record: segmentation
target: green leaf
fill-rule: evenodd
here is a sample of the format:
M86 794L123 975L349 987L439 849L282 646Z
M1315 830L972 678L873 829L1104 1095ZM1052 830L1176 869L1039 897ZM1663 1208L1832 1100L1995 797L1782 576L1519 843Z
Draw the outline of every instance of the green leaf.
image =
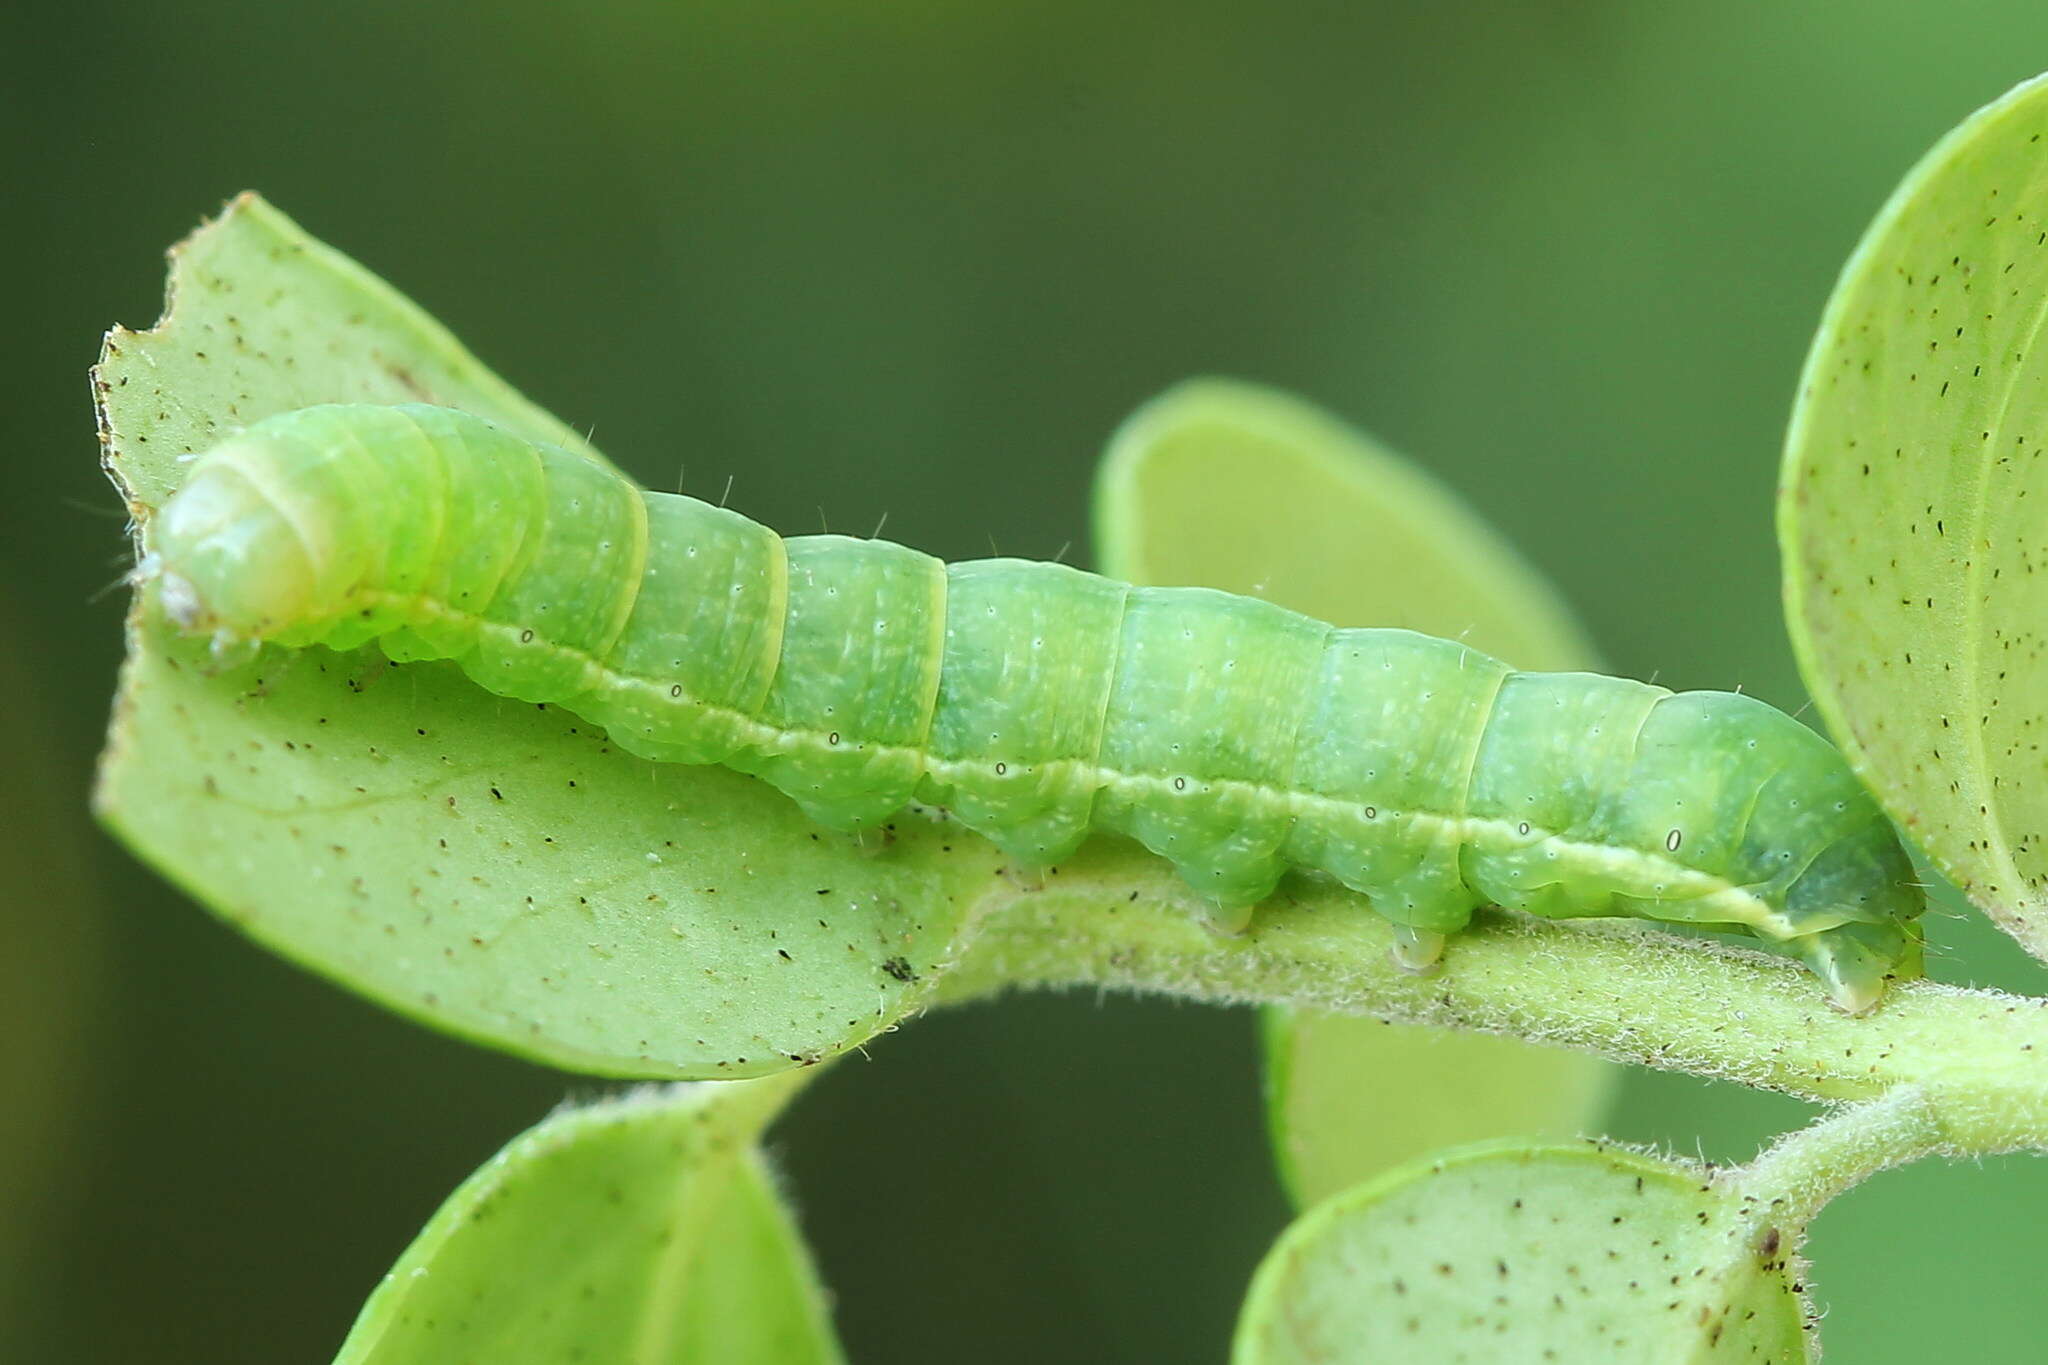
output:
M1530 565L1443 484L1356 430L1297 398L1256 385L1216 378L1183 382L1140 408L1115 435L1099 472L1095 503L1096 543L1106 573L1135 583L1203 585L1263 597L1333 624L1396 627L1459 638L1526 669L1587 668L1595 652L1563 603Z
M1489 1035L1386 1023L1360 1016L1308 1013L1275 1006L1262 1011L1266 1116L1282 1178L1298 1209L1420 1155L1494 1136L1569 1137L1598 1129L1618 1089L1622 1068L1597 1058Z
M1420 470L1308 404L1271 390L1220 379L1181 384L1135 413L1115 439L1100 472L1096 508L1098 548L1108 573L1139 582L1205 585L1260 596L1340 625L1397 626L1461 639L1525 668L1587 668L1594 654L1576 624L1543 579L1450 491ZM1283 1178L1301 1206L1435 1148L1505 1135L1569 1136L1597 1123L1610 1099L1619 1069L1597 1059L1503 1039L1274 1008L1264 1015L1268 1117Z
M1769 1207L1718 1186L1703 1169L1599 1145L1543 1146L1487 1144L1400 1169L1319 1205L1290 1226L1258 1270L1236 1335L1233 1365L1376 1365L1389 1361L1502 1362L1569 1361L1576 1365L1698 1365L1718 1361L1787 1365L1810 1360L1808 1309L1795 1283L1789 1233L1769 1224Z
M2048 957L2048 789L2041 765L2041 736L2048 727L2048 660L2040 625L2048 616L2048 574L2042 573L2039 525L2048 501L2048 349L2038 345L2048 307L2048 84L2036 79L1975 114L1926 155L1883 208L1845 267L1808 358L1789 435L1778 511L1791 641L1822 716L1860 775L1935 865L2038 957Z
M246 666L226 668L161 625L144 598L130 619L129 650L95 798L100 815L135 851L217 913L277 951L432 1026L557 1065L603 1074L688 1078L761 1074L842 1052L921 1006L965 916L966 890L986 885L998 861L992 847L914 814L868 845L822 832L768 786L723 769L651 764L621 754L570 714L490 697L445 664L394 666L373 652L267 651ZM430 401L468 410L597 457L572 431L518 397L416 307L249 195L173 253L172 308L151 333L113 332L95 376L109 468L139 523L176 485L187 457L243 423L319 401Z
M811 1265L754 1140L795 1088L795 1073L763 1080L666 1086L553 1117L520 1136L466 1181L432 1218L367 1302L337 1359L337 1365L546 1365L575 1360L640 1365L804 1365L842 1360Z

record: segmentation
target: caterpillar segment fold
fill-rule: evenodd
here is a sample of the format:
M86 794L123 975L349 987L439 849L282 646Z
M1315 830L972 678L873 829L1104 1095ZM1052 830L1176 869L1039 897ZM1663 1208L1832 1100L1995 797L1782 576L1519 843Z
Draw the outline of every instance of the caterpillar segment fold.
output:
M223 643L354 648L374 639L393 660L450 659L489 692L562 706L603 727L622 748L655 761L727 765L770 781L822 825L860 830L915 800L942 806L1028 867L1060 861L1094 830L1125 834L1174 864L1227 931L1292 867L1323 873L1360 892L1395 926L1395 959L1426 969L1483 903L1549 918L1623 916L1745 932L1807 963L1842 1010L1871 1009L1889 980L1918 975L1922 893L1894 831L1827 741L1778 711L1743 695L1669 690L1594 674L1522 673L1458 643L1395 630L1341 630L1259 601L1204 589L1130 587L1059 564L993 559L949 565L893 543L826 535L784 538L734 512L680 495L646 492L586 458L518 438L482 419L431 406L326 405L260 421L203 456L145 531L145 569L170 620Z

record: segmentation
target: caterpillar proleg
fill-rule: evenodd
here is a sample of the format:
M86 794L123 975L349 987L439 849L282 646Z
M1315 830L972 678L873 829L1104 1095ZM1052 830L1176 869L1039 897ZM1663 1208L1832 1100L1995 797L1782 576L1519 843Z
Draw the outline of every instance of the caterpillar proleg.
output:
M1361 892L1397 927L1398 955L1421 967L1486 903L1552 918L1623 916L1743 931L1805 960L1842 1010L1871 1009L1889 979L1918 975L1922 893L1892 827L1831 745L1778 710L1739 694L1671 691L1615 677L1517 672L1462 644L1397 630L1341 630L1266 603L1202 588L1135 588L1059 564L996 558L949 565L896 544L828 535L783 538L734 512L680 495L647 492L583 457L520 439L475 416L426 406L325 405L265 419L206 453L147 528L144 570L176 625L230 643L354 648L374 639L393 660L450 659L492 693L562 706L602 726L623 749L656 761L726 765L769 780L823 825L870 826L915 800L938 805L1024 862L1056 863L1095 829L1126 833L1172 863L1223 914L1257 905L1289 867L1320 871Z

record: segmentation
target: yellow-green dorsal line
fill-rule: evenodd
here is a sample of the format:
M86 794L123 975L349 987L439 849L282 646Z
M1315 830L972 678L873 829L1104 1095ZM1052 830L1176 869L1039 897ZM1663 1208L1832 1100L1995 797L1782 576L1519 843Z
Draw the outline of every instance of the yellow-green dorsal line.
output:
M1185 791L1174 783L1200 783L1203 794L1242 795L1293 820L1312 818L1364 823L1375 819L1404 821L1431 837L1494 848L1545 845L1567 872L1580 871L1646 887L1669 900L1695 902L1694 922L1744 925L1764 938L1782 940L1797 937L1802 930L1772 905L1766 885L1739 886L1723 877L1695 870L1661 853L1572 840L1534 824L1417 809L1390 812L1354 799L1337 799L1269 784L1232 780L1210 781L1191 773L1131 773L1112 770L1085 759L1063 759L1040 765L1040 774L1055 768L1099 790L1116 787L1126 800ZM820 756L844 743L859 751L864 744L818 729L782 729L676 691L676 685L621 673L588 656L536 638L525 645L575 659L582 666L582 695L626 688L643 692L649 705L733 721L743 744L763 753L788 754L802 748ZM516 628L480 621L418 596L400 602L387 593L359 593L351 605L393 609L409 621L463 622L479 631L511 636ZM866 746L878 757L911 759L932 783L952 787L981 775L960 762L948 762L916 746ZM621 746L635 753L632 735L620 735Z

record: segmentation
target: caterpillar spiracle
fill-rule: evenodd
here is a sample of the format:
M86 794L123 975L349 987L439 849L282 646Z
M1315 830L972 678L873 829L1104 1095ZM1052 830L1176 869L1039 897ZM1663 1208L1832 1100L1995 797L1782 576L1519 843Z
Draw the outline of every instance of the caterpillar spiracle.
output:
M914 800L937 805L1020 860L1050 865L1098 829L1124 833L1171 862L1222 917L1250 912L1289 867L1317 870L1362 893L1395 927L1396 958L1419 970L1488 902L1549 918L1627 916L1746 932L1807 962L1841 1010L1873 1008L1890 979L1919 975L1922 893L1892 827L1831 744L1781 712L1739 693L1679 692L1597 674L1519 672L1465 645L1395 629L1338 629L1265 602L1207 589L1132 587L1059 564L998 558L950 565L888 541L821 534L785 539L741 515L686 496L647 492L587 458L522 439L480 418L432 406L327 405L259 421L202 456L147 530L143 568L176 626L217 640L351 649L374 639L393 660L450 659L491 693L559 705L603 727L622 748L655 761L725 765L767 779L821 824L846 829L877 823Z

